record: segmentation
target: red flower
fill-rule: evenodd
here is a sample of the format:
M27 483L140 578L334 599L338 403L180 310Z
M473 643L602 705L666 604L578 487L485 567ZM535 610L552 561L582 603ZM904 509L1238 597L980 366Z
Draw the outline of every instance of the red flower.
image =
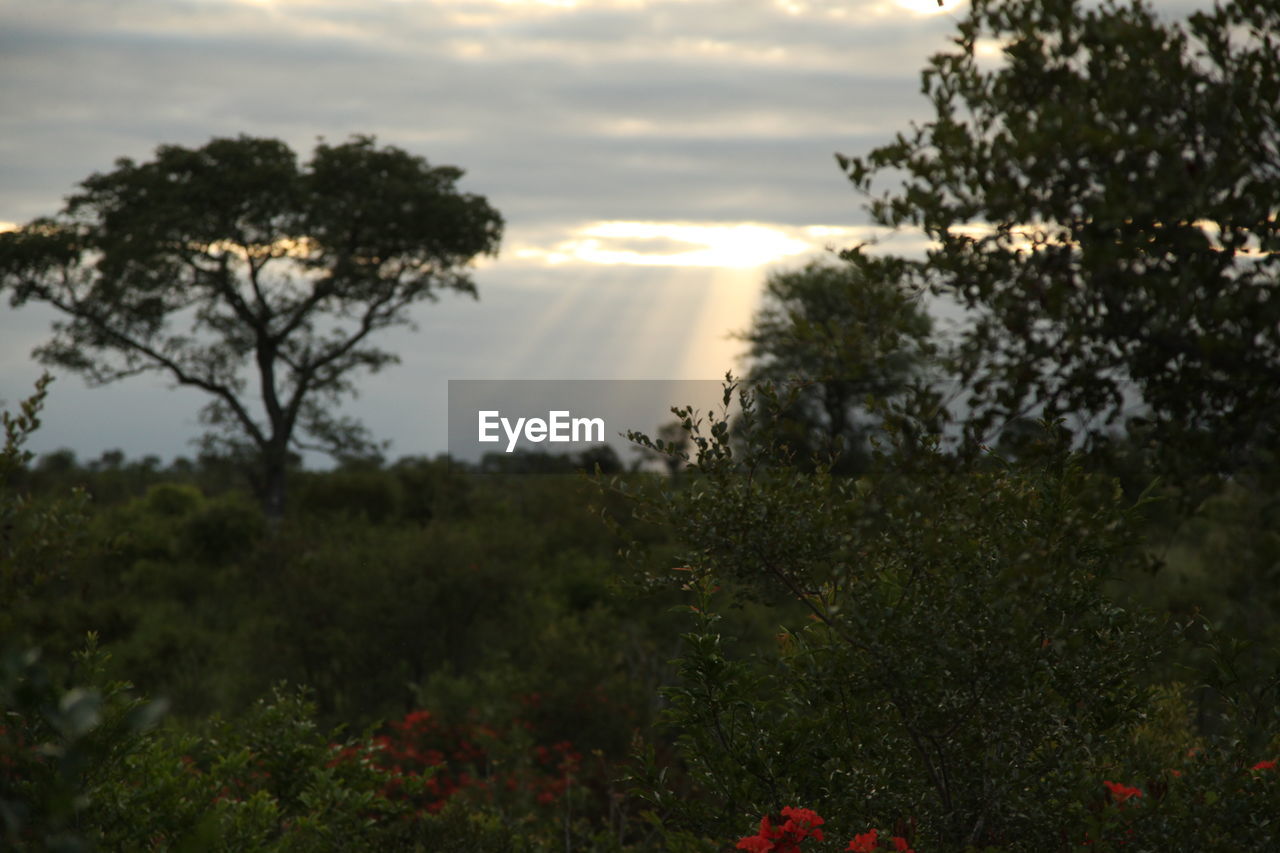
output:
M742 838L738 841L736 849L751 851L753 853L801 853L800 843L809 837L819 841L825 840L822 830L815 828L825 822L814 810L792 807L783 807L781 815L786 819L780 826L775 826L768 815L762 817L759 832L755 835Z
M873 829L866 833L856 835L854 839L849 842L846 852L851 851L854 853L873 853L878 845L878 830Z
M739 840L736 849L751 851L755 853L770 853L775 849L774 840L780 837L782 830L773 828L767 815L761 819L759 832L753 836L745 837Z
M811 826L818 826L825 823L824 819L822 818L813 810L788 806L783 808L781 811L782 816L789 818L798 822L804 822Z
M782 833L791 835L794 842L798 842L810 836L819 842L825 839L822 830L816 828L826 822L814 811L809 809L790 807L783 807L781 814L787 819L782 828Z
M1104 784L1110 792L1115 802L1122 803L1132 798L1142 796L1142 791L1138 788L1108 781L1104 781Z
M1252 766L1251 770L1268 770L1275 769L1277 762L1274 760L1263 760Z
M899 851L899 853L915 853L911 849L906 839L895 835L891 840L895 851Z

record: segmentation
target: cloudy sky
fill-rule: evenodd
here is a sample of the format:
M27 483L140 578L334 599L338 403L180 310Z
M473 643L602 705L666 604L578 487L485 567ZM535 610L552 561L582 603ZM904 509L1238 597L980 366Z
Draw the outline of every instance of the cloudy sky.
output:
M358 132L467 171L461 189L485 195L508 221L501 254L475 269L480 300L450 299L415 310L418 329L382 339L404 362L366 381L346 409L392 443L390 457L443 450L447 379L714 378L733 366L741 346L725 336L747 326L765 273L868 236L861 204L834 164L833 153L861 154L928 113L917 75L930 54L946 47L963 0L895 0L111 0L0 0L0 223L18 223L56 211L77 182L123 155L145 161L159 143L199 146L214 136L279 136L306 157L320 136L333 143ZM147 377L93 390L69 374L56 381L35 450L71 447L84 459L118 446L131 456L190 454L202 396ZM25 395L39 372L28 353L47 336L51 315L37 308L14 309L0 305L0 399L11 405Z

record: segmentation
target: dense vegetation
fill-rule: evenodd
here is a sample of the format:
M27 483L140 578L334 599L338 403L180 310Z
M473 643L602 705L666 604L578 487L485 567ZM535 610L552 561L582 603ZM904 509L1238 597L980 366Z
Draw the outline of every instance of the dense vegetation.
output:
M572 460L533 456L475 471L443 459L349 460L330 472L290 471L290 503L263 511L239 458L210 452L193 463L27 454L47 384L5 418L0 473L0 837L7 848L42 850L875 851L1261 851L1275 849L1280 799L1280 543L1274 414L1275 171L1276 3L1235 4L1172 26L1136 6L1081 7L1066 0L975 1L952 54L937 56L924 78L939 118L845 168L864 190L891 168L908 183L871 204L883 222L919 224L938 244L925 261L848 252L845 267L815 265L774 277L752 330L751 385L726 380L725 413L682 411L657 437L633 436L664 473L627 471L607 452ZM923 288L966 304L975 322L955 339L936 335L921 304ZM1241 170L1209 143L1214 133L1261 136L1257 167ZM1142 106L1153 99L1191 129L1186 151ZM986 37L1005 43L1007 66L987 71L973 56ZM1106 163L1151 170L1139 194Z
M877 827L923 850L1050 850L1129 839L1131 849L1171 849L1169 838L1222 839L1222 849L1265 849L1276 804L1276 691L1275 536L1264 520L1266 496L1229 483L1189 521L1170 522L1171 501L1128 494L1109 472L1090 470L1049 430L1015 461L989 455L972 464L889 434L871 469L857 478L790 465L777 418L694 424L690 463L678 487L643 473L594 482L584 476L468 474L440 459L297 474L297 507L273 534L252 497L212 461L163 469L111 455L82 467L66 452L23 462L20 444L37 411L10 420L5 476L6 655L2 672L4 807L8 843L38 849L721 849L785 806L812 808L845 840ZM1104 781L1144 792L1115 802Z

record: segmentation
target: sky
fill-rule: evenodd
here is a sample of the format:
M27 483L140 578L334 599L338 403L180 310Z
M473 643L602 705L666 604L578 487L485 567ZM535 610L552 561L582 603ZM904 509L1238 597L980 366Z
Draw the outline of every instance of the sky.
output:
M864 153L930 112L919 90L919 72L931 54L946 48L965 0L810 0L112 0L0 0L0 225L55 213L78 182L125 156L144 162L159 144L202 145L213 137L244 134L282 138L306 159L318 138L335 143L359 133L466 172L459 189L485 196L507 221L500 253L473 270L480 299L448 298L414 308L415 331L395 331L380 338L403 362L359 383L360 394L343 408L391 443L388 457L437 453L445 449L448 379L713 379L740 367L741 344L728 334L747 329L768 270L787 268L872 236L908 248L918 237L876 232L832 155ZM73 449L84 460L116 447L131 457L193 455L203 394L148 375L93 389L69 373L56 381L32 450ZM0 304L0 403L13 408L41 372L29 352L48 337L52 313L39 307L11 308Z

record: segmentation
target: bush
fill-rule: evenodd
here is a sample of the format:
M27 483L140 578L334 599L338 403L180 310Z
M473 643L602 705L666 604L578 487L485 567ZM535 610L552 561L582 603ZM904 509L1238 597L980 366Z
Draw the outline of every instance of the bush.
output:
M374 524L382 523L397 516L404 500L399 481L383 472L374 470L350 470L311 475L304 480L297 501L299 511L305 514L322 515L344 515L363 518Z
M665 518L689 547L675 576L690 594L693 621L666 717L701 793L700 800L673 796L651 778L649 792L673 834L729 838L753 820L799 802L831 817L835 831L850 836L867 826L911 825L920 848L935 851L990 845L1013 850L1057 850L1085 818L1084 802L1102 777L1105 756L1122 753L1147 704L1144 670L1166 644L1154 621L1119 607L1104 594L1104 579L1141 558L1132 533L1135 511L1116 490L1085 475L1065 449L1049 447L1041 458L1012 466L992 457L966 466L919 445L882 459L879 471L858 480L797 472L754 417L754 401L746 397L742 445L730 446L728 424L715 418L705 434L682 412L697 449L689 487L641 499L640 511ZM722 630L722 611L743 595L772 602L779 625L772 653L750 652Z

